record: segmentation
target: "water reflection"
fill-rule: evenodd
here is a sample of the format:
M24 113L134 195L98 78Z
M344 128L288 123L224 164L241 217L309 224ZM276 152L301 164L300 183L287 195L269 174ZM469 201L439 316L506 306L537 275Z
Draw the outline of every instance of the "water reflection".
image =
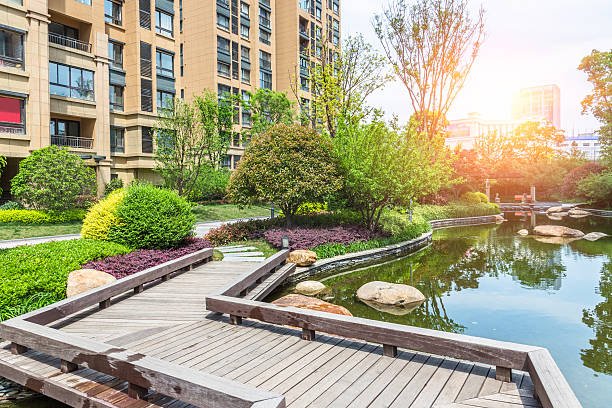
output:
M608 262L604 266L601 273L601 277L599 285L599 294L605 298L592 309L584 309L583 314L582 321L594 331L595 337L589 340L590 348L581 350L581 358L585 366L604 374L612 375L612 350L610 349L612 341L612 263Z

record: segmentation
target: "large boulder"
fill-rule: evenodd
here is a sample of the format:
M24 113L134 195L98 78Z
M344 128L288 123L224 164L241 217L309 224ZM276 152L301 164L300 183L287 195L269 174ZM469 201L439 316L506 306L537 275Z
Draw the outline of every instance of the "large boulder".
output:
M568 213L570 216L589 216L590 214L589 212L581 209L575 208L573 208L569 210Z
M272 302L274 304L278 306L286 307L290 306L305 309L318 311L335 314L348 316L352 316L351 312L345 308L316 298L295 294L291 294L282 297Z
M550 214L553 213L557 213L565 211L563 210L565 209L561 206L555 206L548 208L546 211L546 213Z
M116 281L116 278L107 273L91 269L82 269L71 272L68 276L66 293L67 291L67 297L71 297L90 290Z
M374 281L365 284L358 289L356 295L362 301L367 304L373 303L379 305L384 305L402 308L410 309L423 303L426 298L419 290L409 285L391 283L378 281Z
M290 252L288 257L287 262L293 263L301 267L310 266L314 264L317 260L317 255L315 252L307 250L297 250Z
M582 238L589 241L595 241L602 238L608 237L610 235L600 232L592 232L587 234Z
M526 229L522 229L517 232L518 235L525 236L529 235L529 231Z
M327 288L323 283L316 281L304 281L298 283L295 288L295 292L302 295L311 296L317 295L325 291Z
M581 238L585 235L583 232L578 230L563 226L555 225L541 225L534 228L534 234L542 236L562 237L569 238Z

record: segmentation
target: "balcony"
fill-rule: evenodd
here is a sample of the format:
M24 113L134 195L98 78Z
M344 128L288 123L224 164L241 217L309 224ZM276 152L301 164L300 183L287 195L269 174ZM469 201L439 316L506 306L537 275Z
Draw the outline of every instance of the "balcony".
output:
M58 34L53 33L49 33L49 41L50 43L79 50L84 52L91 53L91 44L69 37Z
M56 146L67 147L73 149L92 149L93 145L93 139L89 138L72 136L62 135L51 135L51 144Z

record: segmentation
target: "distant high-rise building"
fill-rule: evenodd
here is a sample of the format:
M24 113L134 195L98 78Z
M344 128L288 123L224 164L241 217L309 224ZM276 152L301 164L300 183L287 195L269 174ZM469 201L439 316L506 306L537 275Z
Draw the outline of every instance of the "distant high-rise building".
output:
M513 103L513 119L520 122L531 120L539 121L546 120L553 124L556 128L560 128L561 124L560 115L560 88L556 85L552 84L521 89L519 93L515 96Z
M476 112L471 112L466 119L450 120L446 129L447 133L446 144L449 148L453 149L460 145L462 149L469 150L474 148L479 138L494 133L496 133L502 136L508 136L513 132L518 123L514 121L500 120L489 120L482 118L480 114Z

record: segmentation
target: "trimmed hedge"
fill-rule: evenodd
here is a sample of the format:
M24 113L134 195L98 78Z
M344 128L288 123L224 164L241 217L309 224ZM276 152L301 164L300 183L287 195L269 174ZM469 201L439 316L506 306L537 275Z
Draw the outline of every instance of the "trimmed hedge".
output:
M120 222L116 214L118 207L125 197L127 192L123 189L119 189L111 192L106 198L95 205L90 209L85 218L81 232L82 237L87 239L104 240L108 240L110 228Z
M34 224L50 224L63 223L83 220L86 214L85 210L78 209L59 211L29 210L29 209L11 209L7 210L0 210L0 223L11 223Z
M80 269L82 265L90 261L127 253L130 249L119 244L80 239L67 241L43 243L43 244L0 250L0 316L1 321L29 311L63 299L65 295L68 274L74 270Z

